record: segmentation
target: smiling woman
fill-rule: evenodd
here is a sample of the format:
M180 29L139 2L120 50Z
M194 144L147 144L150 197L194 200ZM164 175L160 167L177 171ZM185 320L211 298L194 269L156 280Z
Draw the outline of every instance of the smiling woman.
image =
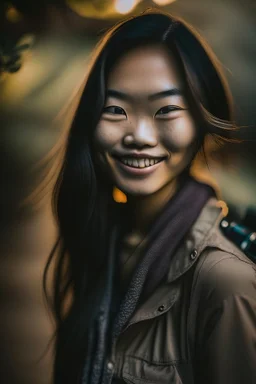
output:
M157 192L160 192L159 206L166 203L163 197L163 187L166 196L171 197L170 192L174 193L173 183L177 183L176 176L192 161L197 145L196 139L197 134L195 124L182 90L184 86L182 79L174 59L161 45L152 45L135 48L120 59L109 76L107 87L107 97L101 118L95 130L95 138L96 148L103 166L112 178L114 183L124 192L132 196L139 195L149 198L150 195L154 194L153 200L157 201Z
M209 186L194 180L190 174L191 164L198 151L202 148L206 135L212 135L218 140L227 140L234 129L230 94L214 55L192 27L181 20L167 14L154 11L149 11L115 25L104 37L96 49L68 140L65 159L55 191L54 200L60 232L60 237L46 267L46 276L52 259L56 255L53 301L57 324L54 384L81 383L85 384L114 383L234 384L256 382L256 301L255 266L236 248L224 238L218 228L223 215L213 189ZM115 186L127 195L127 205L117 204L111 196Z

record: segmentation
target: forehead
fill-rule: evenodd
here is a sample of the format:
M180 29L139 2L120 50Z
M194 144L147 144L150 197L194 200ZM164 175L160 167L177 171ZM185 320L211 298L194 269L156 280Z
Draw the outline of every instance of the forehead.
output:
M160 91L174 87L178 88L182 86L182 80L175 60L173 56L165 47L158 45L153 45L151 46L138 47L121 57L117 63L112 69L109 75L107 87L110 88L117 89L132 93L152 93L156 91Z

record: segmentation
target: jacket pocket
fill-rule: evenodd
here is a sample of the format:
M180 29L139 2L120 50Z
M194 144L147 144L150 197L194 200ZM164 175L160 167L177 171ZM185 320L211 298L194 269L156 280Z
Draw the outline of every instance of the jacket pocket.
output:
M134 358L129 360L129 362L126 362L122 376L126 383L131 384L186 384L190 382L183 382L177 369L175 364L154 364L138 359Z

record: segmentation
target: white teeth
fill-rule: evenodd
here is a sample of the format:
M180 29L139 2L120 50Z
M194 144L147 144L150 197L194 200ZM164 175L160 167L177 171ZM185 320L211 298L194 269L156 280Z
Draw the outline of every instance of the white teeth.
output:
M144 159L140 159L139 158L138 163L139 168L141 168L145 167L145 160Z
M144 159L130 158L121 158L120 161L126 165L137 168L143 168L151 166L161 161L160 159L156 159L148 158Z

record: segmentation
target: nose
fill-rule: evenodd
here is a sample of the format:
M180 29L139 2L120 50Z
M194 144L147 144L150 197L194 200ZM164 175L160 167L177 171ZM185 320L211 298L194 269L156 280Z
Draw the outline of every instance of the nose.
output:
M123 142L125 146L144 147L149 147L147 146L153 147L157 145L158 141L157 136L157 132L156 127L155 127L153 122L148 118L142 118L144 119L140 119L137 123L136 122L132 128L124 137Z

